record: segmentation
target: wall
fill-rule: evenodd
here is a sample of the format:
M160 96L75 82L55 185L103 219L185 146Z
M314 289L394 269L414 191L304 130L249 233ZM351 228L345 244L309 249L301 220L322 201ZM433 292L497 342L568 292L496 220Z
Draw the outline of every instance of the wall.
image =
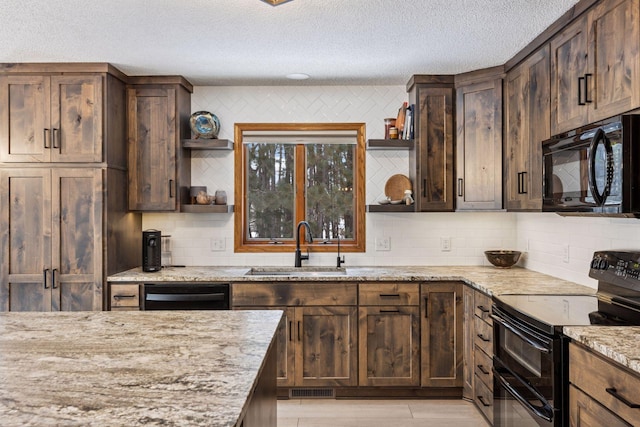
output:
M595 250L621 248L640 250L640 221L633 219L562 217L554 214L489 212L465 213L367 214L367 253L346 253L347 265L488 265L483 254L484 249L513 248L527 252L520 263L530 269L594 287L596 283L587 276L589 262ZM404 86L279 86L275 87L196 87L192 96L192 111L205 110L214 112L222 120L220 138L233 139L233 122L366 122L367 138L381 138L383 134L383 118L396 116L400 104L408 98ZM293 265L293 253L273 254L233 254L233 214L143 214L143 228L155 228L172 235L173 263L188 265ZM207 185L210 194L219 188L227 191L229 203L233 203L233 156L231 152L204 151L192 153L192 185ZM368 151L366 159L367 203L374 203L383 197L384 182L395 173L408 173L408 153L400 151ZM336 254L312 254L310 265L334 265ZM375 251L376 239L390 238L390 251ZM444 252L440 250L441 238L451 237L451 251ZM212 241L222 241L224 250L211 250ZM568 247L568 262L564 262L564 247Z
M564 217L551 213L517 213L516 217L517 237L517 247L527 253L522 265L530 269L596 288L598 282L588 277L589 265L595 250L620 249L640 251L640 220L623 218L577 217Z
M398 109L407 96L405 86L273 86L267 87L196 87L192 96L192 111L205 110L215 113L221 121L220 138L233 140L233 124L237 122L366 122L366 138L382 138L384 133L383 118L396 116ZM516 242L515 214L500 213L384 214L376 213L366 215L367 241L366 253L346 253L346 265L469 265L486 264L483 249L513 247ZM233 249L233 214L143 214L144 229L154 228L171 235L174 264L195 265L293 265L293 253L273 254L234 254ZM210 194L219 189L227 191L229 204L233 204L233 152L197 151L192 153L192 185L206 185ZM368 151L366 158L366 201L371 204L384 197L384 185L389 177L397 173L408 174L408 151ZM312 254L309 265L335 265L336 254ZM376 239L390 238L390 251L375 251ZM446 252L440 250L441 238L451 238L451 250ZM211 250L212 241L222 241L225 250Z

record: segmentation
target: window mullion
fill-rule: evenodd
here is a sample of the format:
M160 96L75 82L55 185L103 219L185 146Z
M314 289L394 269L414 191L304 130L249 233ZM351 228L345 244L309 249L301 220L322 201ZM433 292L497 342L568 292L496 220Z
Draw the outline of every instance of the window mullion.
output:
M305 220L306 214L306 149L304 144L296 144L295 159L295 220L294 227L296 227L299 222ZM302 239L306 239L304 235L301 235ZM294 238L295 236L296 229L294 229Z

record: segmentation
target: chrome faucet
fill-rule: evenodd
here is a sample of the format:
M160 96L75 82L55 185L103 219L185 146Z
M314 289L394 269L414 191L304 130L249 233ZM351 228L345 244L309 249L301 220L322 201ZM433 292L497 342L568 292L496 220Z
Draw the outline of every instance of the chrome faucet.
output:
M300 230L303 225L306 229L306 236L308 243L312 243L313 239L311 233L310 224L306 221L300 221L297 226L296 239L295 263L295 267L301 267L301 260L309 260L309 252L307 248L307 255L301 255L300 244Z

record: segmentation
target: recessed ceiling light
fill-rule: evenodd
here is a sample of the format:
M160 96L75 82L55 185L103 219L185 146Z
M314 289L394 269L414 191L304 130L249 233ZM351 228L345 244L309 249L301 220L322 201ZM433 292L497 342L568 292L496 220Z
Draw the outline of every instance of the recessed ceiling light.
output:
M294 80L304 80L309 79L310 76L306 74L302 73L292 73L287 75L286 74L286 78Z
M265 2L273 6L276 6L282 4L286 2L291 1L292 0L262 0Z

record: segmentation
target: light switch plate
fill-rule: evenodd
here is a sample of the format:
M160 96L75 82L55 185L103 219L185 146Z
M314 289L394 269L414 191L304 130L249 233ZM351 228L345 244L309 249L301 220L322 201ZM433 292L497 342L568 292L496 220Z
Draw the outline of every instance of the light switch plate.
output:
M442 237L441 240L441 251L446 252L451 251L451 238L449 237Z
M212 238L210 241L210 245L211 251L224 251L226 246L225 243L225 239L223 238Z
M375 239L375 247L376 251L390 251L390 237L380 237Z

